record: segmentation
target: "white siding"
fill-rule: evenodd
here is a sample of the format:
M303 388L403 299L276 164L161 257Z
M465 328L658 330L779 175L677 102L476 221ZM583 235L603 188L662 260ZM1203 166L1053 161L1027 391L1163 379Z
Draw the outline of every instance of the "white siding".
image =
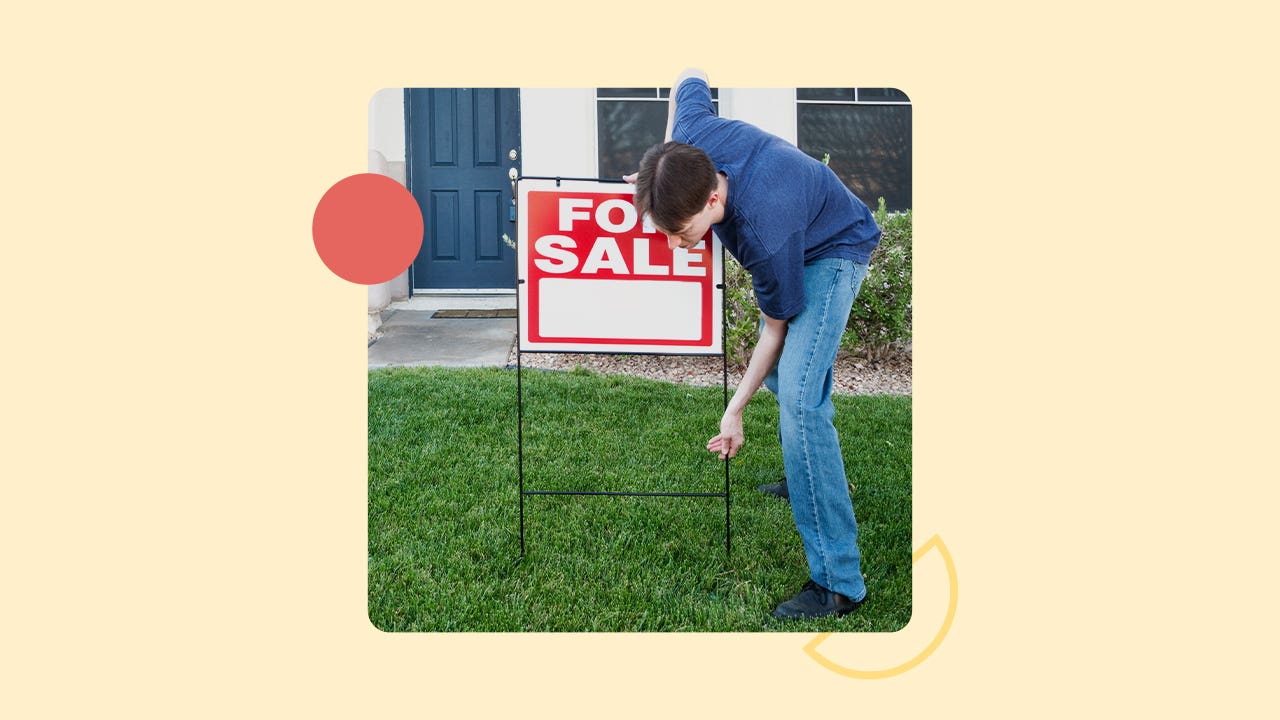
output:
M796 110L796 92L793 88L745 89L720 89L720 113L722 117L745 121L795 144L798 138Z
M404 88L387 88L377 91L369 102L369 149L381 154L388 163L404 162L406 158L406 136L404 120Z
M402 184L406 183L405 160L406 134L404 120L404 90L400 88L386 88L375 93L368 104L368 172L389 176ZM395 299L408 297L408 269L389 282L368 286L368 309L369 315L368 330L371 337L377 331L381 323L381 312Z
M594 89L557 89L523 88L521 92L521 143L523 155L522 175L532 176L597 177L596 142L596 115Z

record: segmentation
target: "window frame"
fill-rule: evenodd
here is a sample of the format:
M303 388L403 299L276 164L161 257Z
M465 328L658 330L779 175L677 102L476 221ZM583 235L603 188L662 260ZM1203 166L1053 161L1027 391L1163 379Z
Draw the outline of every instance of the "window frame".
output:
M649 102L666 104L670 102L671 87L636 88L605 88L595 87L593 91L593 117L595 122L594 143L595 147L594 152L597 177L604 177L601 166L601 128L599 123L601 102ZM712 102L718 114L720 110L720 89L716 87L711 87ZM600 91L642 91L647 94L617 95L602 95ZM660 142L662 138L660 134L652 143Z
M851 106L905 106L909 107L913 104L906 93L896 88L869 87L839 88L800 88L795 88L796 96L796 146L800 148L801 117L801 106L808 105ZM802 90L852 90L853 100L801 99L800 95ZM859 95L863 91L873 90L891 90L902 95L906 99L902 100L880 98L860 99ZM914 204L914 180L913 175L908 167L911 188L910 193Z

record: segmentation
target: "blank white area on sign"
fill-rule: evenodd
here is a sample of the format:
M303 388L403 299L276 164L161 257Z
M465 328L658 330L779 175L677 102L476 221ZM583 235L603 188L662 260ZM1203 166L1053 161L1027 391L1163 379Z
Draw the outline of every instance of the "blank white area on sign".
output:
M701 338L701 284L694 282L598 280L543 278L539 285L538 331L545 338L629 339L638 340L697 340Z

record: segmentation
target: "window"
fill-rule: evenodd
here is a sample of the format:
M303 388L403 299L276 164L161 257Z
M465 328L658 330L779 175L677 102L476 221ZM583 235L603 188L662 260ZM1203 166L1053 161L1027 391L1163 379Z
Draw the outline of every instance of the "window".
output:
M799 88L797 92L797 136L800 149L811 156L820 159L830 153L829 165L853 193L874 210L883 196L888 210L905 210L912 207L911 151L911 106L908 96L893 88L855 88L833 89Z
M597 101L598 174L602 178L617 178L635 171L645 151L653 145L662 141L665 135L670 88L597 88ZM718 106L718 90L712 87L713 102Z

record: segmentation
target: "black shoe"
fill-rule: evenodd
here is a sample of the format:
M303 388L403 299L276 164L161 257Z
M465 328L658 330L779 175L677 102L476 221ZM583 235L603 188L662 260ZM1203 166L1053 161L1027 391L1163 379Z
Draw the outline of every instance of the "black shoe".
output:
M778 619L812 619L833 616L842 616L858 608L865 599L856 602L843 595L830 591L810 579L797 596L778 605L771 615Z
M763 493L781 498L789 502L789 493L785 476L777 483L760 485L757 489Z

